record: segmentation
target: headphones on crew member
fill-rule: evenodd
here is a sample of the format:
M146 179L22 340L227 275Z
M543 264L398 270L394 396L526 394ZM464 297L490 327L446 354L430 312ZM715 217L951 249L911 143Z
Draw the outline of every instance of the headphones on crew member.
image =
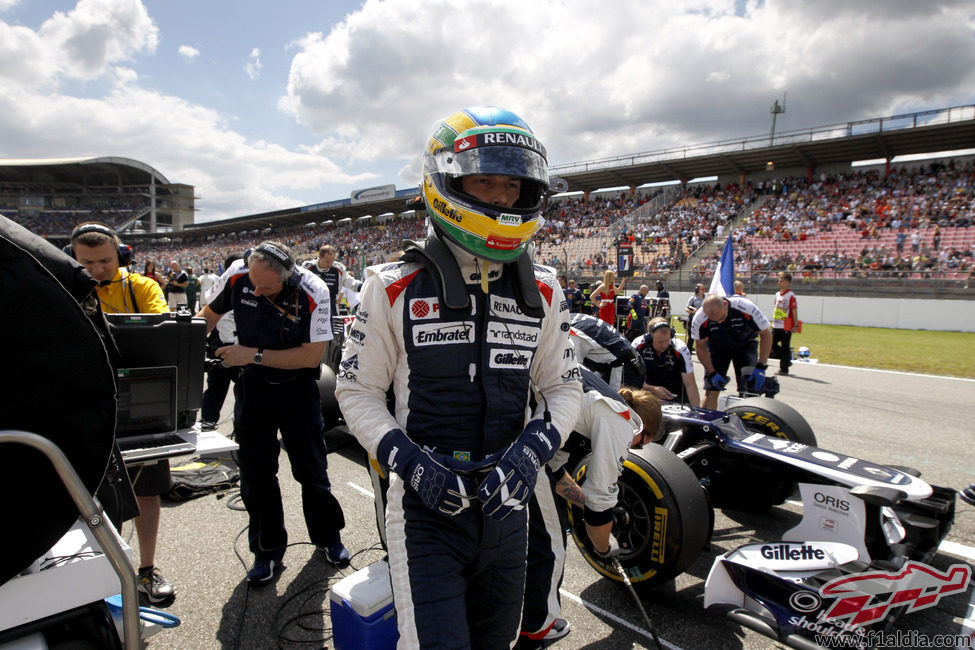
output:
M670 332L670 337L673 338L676 336L676 331L669 323L665 322L659 322L651 326L649 331L651 336L657 331L664 328L668 328Z
M98 233L110 237L116 242L119 266L122 267L129 266L132 261L132 247L121 243L116 232L107 226L97 223L86 223L78 226L72 231L69 244L63 247L62 251L73 258L77 259L73 247L73 241L83 234L90 233Z
M244 255L244 263L245 267L248 265L251 254L255 252L259 252L273 259L281 264L289 274L284 283L285 288L292 290L298 286L301 278L300 274L295 268L295 258L291 255L274 244L270 242L264 242L253 248L247 250Z

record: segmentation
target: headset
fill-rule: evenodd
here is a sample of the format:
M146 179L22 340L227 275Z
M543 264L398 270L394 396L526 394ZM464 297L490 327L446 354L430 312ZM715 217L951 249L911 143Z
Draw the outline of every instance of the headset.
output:
M97 223L88 223L77 226L72 232L70 238L70 243L63 248L62 251L73 258L77 259L73 247L73 241L80 236L89 233L98 233L109 237L116 241L119 266L124 267L129 266L132 261L132 247L121 243L116 232L107 226Z
M667 322L659 322L650 327L649 334L650 332L651 336L657 331L663 328L669 328L671 338L676 337L676 332L674 328Z
M253 252L259 252L273 259L282 265L290 274L284 282L285 287L290 290L295 289L300 283L301 275L295 268L295 258L291 255L274 244L269 242L265 242L245 252L244 257L244 263L247 267L250 256Z

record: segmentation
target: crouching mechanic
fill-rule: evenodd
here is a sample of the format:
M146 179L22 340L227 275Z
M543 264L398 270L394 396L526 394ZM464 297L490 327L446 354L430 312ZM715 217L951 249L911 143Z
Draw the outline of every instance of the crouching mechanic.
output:
M705 372L705 396L704 409L717 409L718 393L724 390L729 380L726 373L733 362L736 374L736 384L739 392L762 392L765 381L765 373L772 344L772 336L768 319L751 300L740 296L724 297L712 294L706 297L692 320L691 329L692 340L704 342L698 345L697 353ZM754 366L747 388L741 371L748 366ZM757 333L760 343L755 340Z
M651 442L657 438L662 420L660 403L649 391L625 388L616 393L594 373L582 367L584 393L582 407L568 442L549 463L547 472L541 474L530 506L528 567L519 650L543 647L543 643L565 636L569 631L569 622L559 617L561 610L559 591L563 575L566 545L565 530L560 521L559 510L566 506L555 498L560 497L584 509L585 528L595 554L606 559L616 557L621 549L612 533L614 509L618 500L618 480L628 448ZM567 463L574 465L578 460L568 451L579 447L576 443L579 437L589 438L591 453L584 484L580 487L571 477Z
M649 321L649 332L635 339L632 344L643 360L645 371L641 376L628 367L624 368L623 385L649 390L659 399L700 407L700 395L695 380L691 352L684 342L679 339L667 320L662 317L655 317Z
M527 503L535 487L539 468L550 460L576 422L582 391L569 337L568 311L553 269L531 263L529 242L542 223L541 210L550 185L544 149L520 117L497 107L478 107L455 113L438 123L424 153L422 195L428 217L429 233L424 243L407 242L400 262L368 268L358 311L348 337L336 394L350 430L389 476L385 513L388 550L400 648L500 648L513 646L518 636L525 582L527 546ZM538 409L527 419L531 391L537 395ZM387 411L386 394L393 386L394 412Z

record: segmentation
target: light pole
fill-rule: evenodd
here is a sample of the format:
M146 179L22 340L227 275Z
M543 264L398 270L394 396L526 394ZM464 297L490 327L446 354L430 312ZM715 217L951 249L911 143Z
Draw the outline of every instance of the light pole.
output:
M777 115L782 114L786 112L786 92L783 96L783 101L781 105L779 104L778 100L775 100L770 110L772 117L772 121L770 135L770 146L772 146L774 142L774 135Z

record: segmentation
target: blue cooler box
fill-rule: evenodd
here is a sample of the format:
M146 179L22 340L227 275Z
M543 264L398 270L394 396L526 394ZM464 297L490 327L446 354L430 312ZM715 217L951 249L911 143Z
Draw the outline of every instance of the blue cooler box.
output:
M394 650L398 637L388 564L382 560L358 571L333 585L330 591L330 606L334 646L336 650Z

